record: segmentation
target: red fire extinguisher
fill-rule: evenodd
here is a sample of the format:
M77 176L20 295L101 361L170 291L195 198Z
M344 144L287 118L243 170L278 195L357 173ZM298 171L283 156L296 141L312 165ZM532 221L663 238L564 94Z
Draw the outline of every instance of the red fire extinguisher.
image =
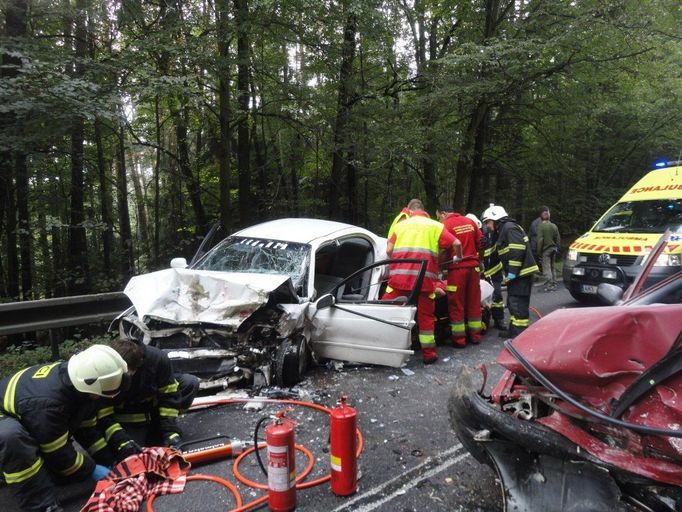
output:
M268 497L269 509L274 512L287 512L296 509L296 487L294 423L285 417L283 413L278 413L274 422L265 428L267 451Z
M356 431L357 420L356 410L346 404L347 397L343 394L330 415L330 433L331 475L331 488L333 493L340 496L346 496L355 493L357 489L357 469L356 446L357 442Z

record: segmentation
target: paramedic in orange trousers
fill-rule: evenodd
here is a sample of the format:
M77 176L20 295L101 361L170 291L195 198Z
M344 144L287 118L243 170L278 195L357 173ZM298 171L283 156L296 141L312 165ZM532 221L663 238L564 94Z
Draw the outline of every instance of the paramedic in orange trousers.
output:
M439 279L439 270L438 259L439 249L451 249L456 258L461 258L462 252L461 242L444 228L442 224L429 218L421 201L411 201L410 217L396 224L387 245L387 253L390 258L397 259L417 258L426 260L427 267L418 298L417 311L417 322L419 329L419 339L425 364L431 364L437 360L434 332L434 304L436 284ZM389 270L389 280L383 299L392 299L401 296L409 296L417 278L421 264L406 262L391 264Z
M438 219L442 222L446 230L459 239L462 245L462 255L464 261L449 264L447 268L447 292L452 344L455 348L463 348L467 346L467 337L471 343L478 344L481 340L481 316L480 267L479 252L482 248L483 236L481 231L473 220L456 212L450 206L442 206L436 213Z

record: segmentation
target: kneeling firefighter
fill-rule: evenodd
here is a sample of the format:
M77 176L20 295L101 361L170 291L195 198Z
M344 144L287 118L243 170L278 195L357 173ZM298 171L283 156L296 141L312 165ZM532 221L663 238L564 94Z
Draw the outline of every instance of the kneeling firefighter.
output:
M178 447L182 441L177 419L180 413L189 408L199 389L199 379L193 375L174 373L169 357L160 349L132 341L119 339L113 341L111 345L127 363L131 377L131 385L127 391L119 395L113 403L99 411L98 420L101 428L105 428L110 446L121 458L121 454L128 455L138 451L140 446L159 446Z
M95 409L98 398L116 396L125 385L127 366L122 357L107 345L94 345L71 357L69 361L32 366L0 381L0 466L4 479L16 497L21 510L28 512L63 512L57 500L53 479L66 482L90 477L97 481L108 475L109 469L97 464L87 455L76 449L71 440L72 435L84 446L89 446L82 438L100 437L93 425L84 427L82 423Z

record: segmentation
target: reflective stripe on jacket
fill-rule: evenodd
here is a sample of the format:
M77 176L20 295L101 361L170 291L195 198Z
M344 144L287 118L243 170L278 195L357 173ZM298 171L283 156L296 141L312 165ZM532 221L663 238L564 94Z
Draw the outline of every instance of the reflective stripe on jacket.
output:
M58 475L82 478L90 474L94 467L94 461L76 450L71 440L72 433L78 438L84 428L91 429L95 426L83 421L93 412L92 402L74 388L68 376L66 362L31 366L0 381L0 413L16 418L40 446L40 451L47 467Z
M395 240L391 257L396 259L419 258L427 261L426 273L421 288L421 292L432 292L439 277L438 255L439 247L439 241L444 229L443 224L420 215L415 215L395 225L394 233ZM420 263L392 263L389 268L389 285L396 289L411 290L419 273Z
M496 242L496 249L497 253L506 273L513 273L518 277L526 277L531 275L539 270L532 252L528 237L520 225L510 218L504 218L499 221L497 226L498 234Z

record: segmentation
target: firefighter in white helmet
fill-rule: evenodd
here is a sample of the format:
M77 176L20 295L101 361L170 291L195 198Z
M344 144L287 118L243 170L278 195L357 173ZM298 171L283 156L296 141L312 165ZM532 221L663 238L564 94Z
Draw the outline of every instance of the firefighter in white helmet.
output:
M104 478L109 470L75 448L71 436L80 442L81 436L90 439L98 436L93 425L83 422L95 408L96 401L101 397L112 397L119 393L126 380L127 365L121 356L108 345L94 345L70 358L68 362L59 362L29 367L0 381L0 466L5 481L13 492L22 511L33 512L58 512L63 510L57 502L53 479L64 481L83 479L89 476L96 481Z
M482 221L486 226L490 233L494 233L495 241L495 249L506 275L507 291L507 306L510 312L510 321L508 331L500 331L500 337L514 337L529 326L529 309L532 286L532 275L538 268L531 250L528 237L522 227L513 219L509 216L504 208L498 205L492 205L482 213Z

